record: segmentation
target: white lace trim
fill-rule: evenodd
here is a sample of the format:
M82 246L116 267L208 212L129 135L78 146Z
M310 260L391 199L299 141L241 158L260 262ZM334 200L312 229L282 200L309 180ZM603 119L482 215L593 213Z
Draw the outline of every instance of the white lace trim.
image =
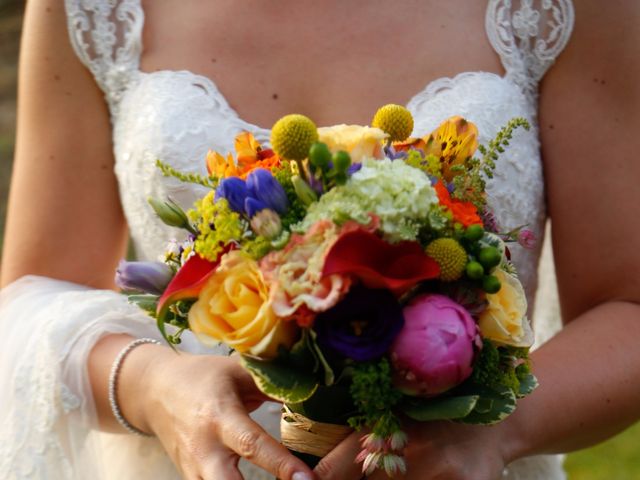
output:
M538 83L567 44L573 28L574 20L574 10L571 0L490 0L485 19L486 32L493 47L499 55L509 78L517 83L533 104L537 99Z
M113 117L116 115L119 103L126 89L131 85L133 78L138 71L140 57L142 49L142 30L144 23L144 15L140 0L65 0L69 32L72 45L79 58L91 71L100 87L104 92Z

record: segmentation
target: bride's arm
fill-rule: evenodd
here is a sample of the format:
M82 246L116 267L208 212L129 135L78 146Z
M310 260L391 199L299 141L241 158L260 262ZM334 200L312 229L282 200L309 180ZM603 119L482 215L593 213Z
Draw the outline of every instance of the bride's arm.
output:
M82 387L84 378L88 372L90 407L82 402L82 408L94 409L103 430L122 431L112 415L107 398L108 373L117 354L139 332L154 332L153 324L128 307L123 297L111 292L84 289L78 285L110 290L117 262L125 254L127 233L116 184L109 114L101 91L73 52L68 39L64 1L36 0L27 3L20 66L18 133L0 281L4 289L0 304L4 341L14 338L41 338L41 345L26 346L3 364L0 379L13 378L9 367L23 360L29 362L41 350L66 350L71 352L52 352L45 363L58 383L68 374ZM146 345L136 348L125 360L119 379L119 400L125 417L139 428L155 432L186 478L241 478L235 466L239 454L286 480L296 472L311 472L248 417L247 408L255 408L263 401L250 378L233 359L209 356L176 355L165 347ZM0 401L28 409L12 390ZM70 282L36 279L14 282L28 274ZM28 396L27 400L52 402L60 392L56 389L45 400ZM1 386L10 391L11 380ZM0 349L7 356L9 344ZM92 415L82 413L85 420Z
M601 442L640 419L640 258L640 162L637 157L640 144L640 3L617 0L604 4L595 0L575 1L576 25L570 43L541 87L540 123L549 209L552 220L553 240L563 317L567 324L563 331L533 354L534 370L542 386L521 402L513 415L495 427L473 427L440 422L415 426L407 453L409 468L407 478L424 480L434 478L488 480L497 479L504 464L521 457L543 453L567 452ZM323 479L361 478L353 459L359 451L356 434L321 461L315 472ZM370 478L386 478L379 473Z

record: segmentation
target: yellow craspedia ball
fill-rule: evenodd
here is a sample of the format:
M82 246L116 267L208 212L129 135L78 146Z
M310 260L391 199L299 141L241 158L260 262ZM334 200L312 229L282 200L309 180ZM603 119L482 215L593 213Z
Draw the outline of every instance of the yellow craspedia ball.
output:
M455 281L462 277L468 260L468 256L464 248L455 240L451 238L440 238L433 241L427 246L426 251L427 255L435 260L440 267L440 279L446 282Z
M414 125L412 114L404 107L396 104L388 104L377 110L372 122L372 126L380 129L389 135L391 141L397 142L406 140L412 133Z
M283 117L274 124L271 134L271 144L274 151L281 157L288 160L302 160L307 158L311 145L318 140L318 135L317 128L314 122L304 115L296 114L291 114Z

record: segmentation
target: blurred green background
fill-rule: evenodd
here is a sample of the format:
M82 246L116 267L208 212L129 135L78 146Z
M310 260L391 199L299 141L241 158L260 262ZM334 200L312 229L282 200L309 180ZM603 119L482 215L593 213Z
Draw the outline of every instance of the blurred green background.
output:
M6 201L10 177L15 131L17 60L19 47L21 20L24 3L22 0L0 0L0 252L2 248L2 233L6 211ZM570 480L640 480L640 423L633 427L609 441L599 446L569 455L566 464Z

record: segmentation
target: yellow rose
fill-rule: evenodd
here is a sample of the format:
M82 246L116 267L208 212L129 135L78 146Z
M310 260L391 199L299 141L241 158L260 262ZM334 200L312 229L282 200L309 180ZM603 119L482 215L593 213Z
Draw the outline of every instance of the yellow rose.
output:
M263 358L274 358L277 354L278 346L290 347L295 340L297 329L295 322L287 322L280 319L274 313L268 300L269 292L256 262L246 257L238 251L232 251L224 256L218 269L213 273L200 293L198 301L189 310L189 325L191 329L202 342L209 345L214 345L221 342L241 353L247 353Z
M383 158L382 142L389 136L380 129L356 125L346 125L342 124L337 126L318 128L319 141L325 143L333 153L342 150L347 151L350 155L353 163L358 163L367 158Z
M479 317L479 327L483 337L501 344L519 347L530 347L533 342L533 333L526 316L527 310L527 302L524 290L518 279L500 269L496 269L494 275L501 281L501 289L495 294L487 294L488 307Z

